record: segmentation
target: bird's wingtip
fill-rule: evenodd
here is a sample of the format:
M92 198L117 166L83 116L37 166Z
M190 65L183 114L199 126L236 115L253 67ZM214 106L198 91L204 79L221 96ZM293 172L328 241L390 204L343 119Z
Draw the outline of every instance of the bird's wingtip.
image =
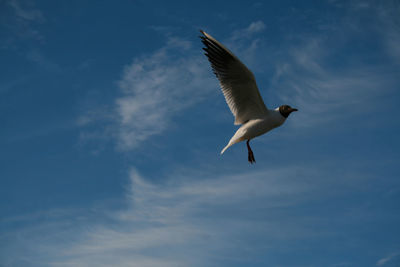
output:
M210 38L210 35L201 29L199 30L200 32L203 36L200 37L206 38Z
M203 41L207 36L205 32L201 29L199 30L202 35L199 36Z

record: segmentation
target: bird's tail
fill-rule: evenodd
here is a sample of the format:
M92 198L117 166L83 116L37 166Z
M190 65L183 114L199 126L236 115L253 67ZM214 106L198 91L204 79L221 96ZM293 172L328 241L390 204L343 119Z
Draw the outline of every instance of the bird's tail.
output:
M225 146L220 153L221 155L232 145L234 144L228 143L229 144Z
M220 153L221 155L231 146L243 140L240 139L236 139L235 136L234 136L225 147L224 147Z
M246 139L244 137L244 132L242 127L240 128L239 128L230 140L228 144L223 148L220 154L222 155L229 147Z

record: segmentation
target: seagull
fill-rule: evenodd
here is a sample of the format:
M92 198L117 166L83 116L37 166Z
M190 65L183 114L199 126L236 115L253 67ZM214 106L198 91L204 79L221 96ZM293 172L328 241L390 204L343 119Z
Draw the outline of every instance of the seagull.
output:
M257 86L254 75L236 56L223 45L210 35L200 29L201 34L200 39L205 46L204 50L214 73L218 79L227 104L235 118L234 125L242 125L232 137L227 145L221 150L221 155L231 146L242 141L246 141L248 152L248 160L252 165L255 161L254 154L250 146L250 140L282 125L291 113L298 110L288 105L282 105L275 109L268 109L264 103Z

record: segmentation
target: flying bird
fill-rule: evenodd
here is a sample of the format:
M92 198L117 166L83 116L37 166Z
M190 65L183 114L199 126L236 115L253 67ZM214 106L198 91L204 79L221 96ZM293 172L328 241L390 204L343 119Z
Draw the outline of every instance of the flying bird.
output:
M236 132L225 147L221 150L221 155L231 146L242 141L246 141L248 152L248 160L251 164L255 162L254 154L250 146L250 140L282 125L291 113L298 110L287 105L282 105L275 109L268 109L264 103L257 86L255 78L252 72L230 51L223 45L210 35L200 29L203 36L199 36L205 46L203 49L219 82L226 101L235 118L234 125L242 125Z

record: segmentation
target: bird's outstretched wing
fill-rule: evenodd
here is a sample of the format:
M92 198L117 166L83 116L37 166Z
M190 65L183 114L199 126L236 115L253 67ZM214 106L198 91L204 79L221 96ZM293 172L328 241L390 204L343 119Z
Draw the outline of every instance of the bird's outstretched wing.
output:
M227 103L235 118L234 125L243 124L249 120L259 118L268 112L260 94L253 74L237 57L213 37L201 30L202 35L201 37L203 44L207 47L203 48L206 52L205 54L210 62L213 70L218 79Z

